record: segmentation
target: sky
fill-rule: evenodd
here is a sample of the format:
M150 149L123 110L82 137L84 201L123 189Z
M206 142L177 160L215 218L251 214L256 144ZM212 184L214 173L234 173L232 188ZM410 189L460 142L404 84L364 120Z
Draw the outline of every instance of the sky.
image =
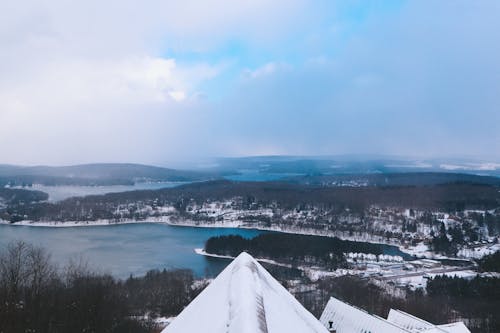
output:
M162 165L217 156L372 154L424 157L469 156L500 160L500 1L480 0L403 1L263 0L182 0L111 0L107 1L31 0L16 1L0 0L0 163L57 165L97 162L131 162Z

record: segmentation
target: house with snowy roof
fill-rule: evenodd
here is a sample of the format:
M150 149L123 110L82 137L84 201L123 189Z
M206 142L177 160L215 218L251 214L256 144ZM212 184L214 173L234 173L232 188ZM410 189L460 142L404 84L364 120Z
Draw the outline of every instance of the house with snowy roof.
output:
M471 333L468 329L462 322L440 325L436 325L402 311L391 309L387 319L371 314L363 310L332 297L331 297L324 310L320 318L320 322L327 327L330 332L341 333Z

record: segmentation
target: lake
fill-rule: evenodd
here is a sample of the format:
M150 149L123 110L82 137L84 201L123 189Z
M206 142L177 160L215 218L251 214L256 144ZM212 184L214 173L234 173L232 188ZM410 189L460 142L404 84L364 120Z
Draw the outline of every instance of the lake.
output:
M90 195L100 195L110 193L114 193L138 190L155 190L176 187L182 185L192 183L190 182L175 182L168 181L164 182L139 182L132 185L118 185L96 186L62 185L51 186L38 184L34 184L29 187L23 187L19 186L14 188L22 188L30 190L38 190L47 193L49 197L48 201L53 202L60 201L72 197L78 197ZM235 181L274 181L289 177L301 175L302 174L284 173L272 173L260 172L257 170L239 170L239 174L229 175L223 178Z
M205 257L195 253L194 248L203 248L206 240L211 237L216 236L235 234L247 238L251 238L265 232L252 229L228 228L206 228L171 226L167 224L144 223L140 224L125 224L105 226L61 227L40 227L0 225L0 248L12 241L20 240L46 248L52 255L53 260L63 267L71 259L83 258L89 263L90 267L105 273L110 273L117 277L125 278L132 274L136 276L143 275L150 269L164 269L187 268L192 270L197 277L210 277L215 276L224 269L230 260L226 259ZM412 257L400 251L396 246L382 245L383 254L402 256L406 261Z
M66 185L48 186L39 184L35 184L30 187L14 187L17 188L22 188L30 190L38 190L47 193L49 196L49 201L53 202L63 200L72 197L92 195L99 195L109 193L113 193L137 190L155 190L165 188L170 188L185 184L188 182L146 182L144 183L136 183L132 185L119 185L97 186L88 186Z
M168 181L166 182L139 182L132 185L118 185L96 186L62 185L51 186L39 184L34 184L29 187L23 187L19 186L15 187L30 190L36 190L44 192L49 195L48 201L55 202L63 200L72 197L80 197L90 195L100 195L110 193L115 193L138 190L155 190L176 187L182 185L192 183L190 182L174 182ZM296 176L300 174L285 173L281 174L273 173L264 173L256 171L240 170L240 173L223 177L229 180L238 181L273 181L288 177Z
M206 228L182 227L150 223L152 224L127 224L107 226L83 227L37 227L0 225L0 246L4 247L9 241L20 240L44 247L49 250L54 260L61 265L65 265L69 259L82 257L87 260L91 267L103 272L110 273L118 277L125 278L131 274L136 275L143 275L150 269L162 269L187 268L192 270L197 277L217 275L230 261L226 259L208 258L194 253L194 248L203 248L206 240L213 236L236 234L245 237L253 237L263 232L257 230L230 228Z

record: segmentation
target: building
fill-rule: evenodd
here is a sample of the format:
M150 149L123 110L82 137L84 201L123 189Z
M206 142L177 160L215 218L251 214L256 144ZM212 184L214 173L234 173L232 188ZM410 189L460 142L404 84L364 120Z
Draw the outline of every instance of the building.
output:
M161 333L185 333L192 332L217 333L345 333L471 333L462 322L445 325L435 325L401 311L391 309L387 319L376 316L334 298L330 298L319 321L310 313L277 281L253 258L248 253L242 253L221 272L204 291L199 294Z
M332 332L339 333L471 333L462 322L442 325L435 325L419 318L399 310L391 309L387 319L374 315L332 297L327 304L320 318L320 322Z
M186 333L190 332L221 333L328 333L327 329L310 313L277 281L253 258L246 253L242 253L216 277L208 287L189 304L171 324L164 329L161 333Z

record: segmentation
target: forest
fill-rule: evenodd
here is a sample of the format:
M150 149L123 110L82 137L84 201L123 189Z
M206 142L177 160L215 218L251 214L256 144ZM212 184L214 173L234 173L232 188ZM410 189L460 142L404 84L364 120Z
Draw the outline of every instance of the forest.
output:
M214 237L208 239L205 244L205 251L211 254L226 255L235 257L244 250L256 258L262 258L271 259L283 263L288 263L293 265L308 264L314 264L331 270L348 267L344 253L354 252L357 253L369 253L378 255L383 253L383 245L363 242L348 241L333 237L327 237L281 233L264 233L250 239L235 235L230 235Z
M99 333L150 333L156 330L155 322L143 317L146 313L155 316L167 316L177 315L205 286L201 283L198 288L193 288L193 274L190 270L151 271L142 277L130 277L124 281L116 279L112 276L93 272L85 262L72 262L64 267L58 267L50 258L50 254L45 250L23 242L15 242L8 245L0 254L0 333L24 333L28 332L47 333L72 333L76 332Z
M442 324L463 320L472 333L495 333L500 332L500 318L497 313L500 306L499 284L500 279L480 278L469 280L459 278L437 277L428 281L426 290L418 289L414 291L407 289L403 295L388 292L385 286L377 285L365 279L347 276L332 278L325 278L318 281L310 291L295 293L296 298L316 316L320 315L329 297L333 296L376 315L386 318L391 308L399 309L435 324ZM490 294L486 295L490 289Z
M466 279L455 277L439 276L430 280L427 284L428 297L432 299L445 299L447 303L451 305L456 312L471 320L470 326L477 332L500 332L500 318L498 310L500 307L500 278L476 277L472 279Z
M169 189L135 191L71 198L56 203L36 202L29 204L13 203L0 211L0 218L14 223L20 217L34 221L92 221L100 219L116 219L114 214L119 206L174 206L178 215L189 215L186 209L190 203L202 203L240 198L237 208L242 210L255 209L255 207L273 207L285 210L290 210L300 207L316 207L334 212L343 212L347 209L353 214L361 215L371 206L414 208L455 212L467 209L493 209L500 206L500 193L497 186L462 183L427 186L361 187L327 187L293 184L281 182L235 182L222 180L194 183ZM120 218L144 219L150 216L135 211L131 211Z
M480 270L486 272L500 272L500 251L495 252L495 253L488 255L485 256L479 260L478 261L478 265Z
M5 333L72 333L76 332L99 333L158 333L158 326L150 319L159 316L175 316L201 292L206 285L205 281L195 280L190 270L153 270L140 277L131 276L125 280L120 280L108 275L94 272L86 261L72 261L64 266L57 266L51 259L51 255L44 249L22 242L15 242L0 250L0 332ZM329 298L333 296L385 318L390 308L400 309L434 323L444 323L464 319L472 332L500 332L500 320L497 310L500 306L500 279L488 278L476 278L471 280L443 277L437 277L428 281L427 290L404 291L404 297L387 291L384 287L374 284L367 280L351 276L324 278L312 283L301 270L263 263L266 269L294 294L297 299L318 318ZM348 248L353 245L347 243L342 245Z
M97 163L90 164L67 166L21 166L0 164L0 188L5 185L16 186L30 186L33 184L39 184L51 186L66 185L89 186L122 185L132 185L137 182L180 181L198 181L216 178L217 174L172 169L138 164L122 163Z
M15 189L2 187L0 183L0 204L3 200L4 205L9 205L14 206L30 204L36 202L44 201L48 199L48 194L44 192L40 191L35 191L24 189Z

